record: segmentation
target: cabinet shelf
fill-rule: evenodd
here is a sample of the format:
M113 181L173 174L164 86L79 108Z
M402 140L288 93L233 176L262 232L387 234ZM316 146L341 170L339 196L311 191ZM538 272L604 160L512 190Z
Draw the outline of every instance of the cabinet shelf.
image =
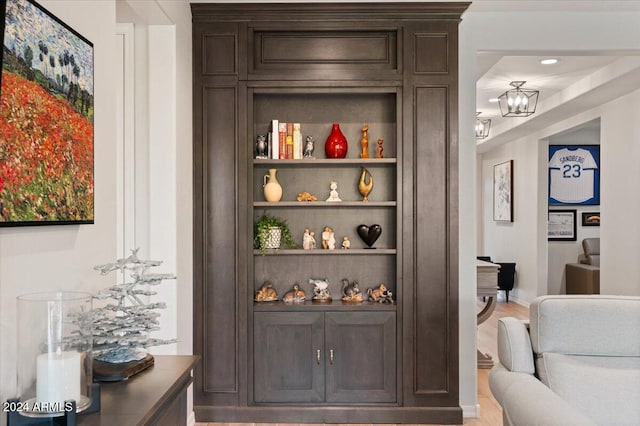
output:
M374 165L388 165L397 164L397 158L384 158L380 159L374 158L365 159L355 158L346 158L344 159L299 159L295 160L287 159L254 159L253 162L256 165L267 165L290 166L305 166L309 167L320 166L333 166Z
M397 303L378 303L366 301L359 303L354 303L342 302L338 296L336 299L328 303L314 303L311 299L301 303L285 303L281 300L272 302L254 302L254 311L283 311L287 312L294 311L383 311L397 311Z
M269 249L264 252L255 249L253 251L254 256L282 256L301 255L305 256L320 255L338 256L361 255L397 255L397 249L377 249L350 249L346 250L340 249L329 250L321 249L308 250L300 249Z
M336 208L345 207L349 208L355 207L360 208L397 207L397 201L371 201L367 202L357 201L330 202L322 201L309 202L303 201L289 201L271 202L261 201L252 203L254 207L277 208L288 208L292 207L301 208L312 208L316 207L321 208Z

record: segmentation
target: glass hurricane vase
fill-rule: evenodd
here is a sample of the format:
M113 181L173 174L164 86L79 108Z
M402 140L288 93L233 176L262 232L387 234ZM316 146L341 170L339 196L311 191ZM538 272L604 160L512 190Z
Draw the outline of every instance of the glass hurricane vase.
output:
M59 416L70 409L71 400L76 402L76 412L81 412L91 405L93 327L92 326L92 297L89 293L75 292L45 292L22 295L17 298L18 317L17 326L17 373L18 395L23 415L34 417L50 417Z

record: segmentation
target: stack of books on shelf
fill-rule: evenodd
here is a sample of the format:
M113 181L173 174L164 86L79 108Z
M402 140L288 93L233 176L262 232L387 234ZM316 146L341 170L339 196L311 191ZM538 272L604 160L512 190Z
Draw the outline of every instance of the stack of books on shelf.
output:
M303 159L303 154L302 136L300 123L291 123L281 122L275 119L271 121L271 128L269 134L268 140L271 157L273 159Z

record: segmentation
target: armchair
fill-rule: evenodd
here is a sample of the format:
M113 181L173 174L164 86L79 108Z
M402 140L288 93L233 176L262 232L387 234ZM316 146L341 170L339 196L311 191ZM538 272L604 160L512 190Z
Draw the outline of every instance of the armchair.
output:
M578 260L580 264L586 264L599 267L600 265L600 238L586 238L582 240L582 245L584 253L579 256Z
M599 278L600 258L600 238L587 238L582 241L583 252L578 258L578 263L567 264L565 268L566 286L566 294L600 294Z
M504 424L521 426L536 425L552 426L587 425L635 426L640 424L640 323L640 297L604 296L562 296L540 296L530 305L530 329L522 322L514 318L500 318L498 326L498 347L499 361L490 372L489 383L493 394L503 409Z

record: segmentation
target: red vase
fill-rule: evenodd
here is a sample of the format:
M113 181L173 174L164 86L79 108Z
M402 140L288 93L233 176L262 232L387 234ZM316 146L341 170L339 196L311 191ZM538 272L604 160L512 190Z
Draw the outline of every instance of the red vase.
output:
M332 130L325 143L325 153L327 158L345 158L347 154L348 149L348 145L346 137L342 133L338 124L334 122Z

